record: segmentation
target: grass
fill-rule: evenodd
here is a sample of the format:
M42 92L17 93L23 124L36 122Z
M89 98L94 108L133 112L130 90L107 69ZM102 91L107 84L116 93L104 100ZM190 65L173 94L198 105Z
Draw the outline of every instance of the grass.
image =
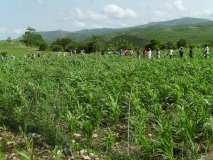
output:
M12 55L18 57L22 57L24 55L28 54L32 54L32 53L36 52L36 48L33 48L27 47L21 43L14 41L10 42L4 41L0 41L0 52L6 52L10 55Z
M212 124L213 86L213 58L207 60L197 57L193 59L163 58L159 60L156 59L151 61L138 59L133 57L126 57L90 55L84 56L79 55L68 57L56 56L48 54L40 58L33 60L20 57L13 61L0 62L0 123L13 131L19 132L20 128L25 134L32 133L40 134L48 144L55 146L62 146L67 143L71 147L73 151L78 151L84 148L100 155L104 155L105 159L148 159L198 159L203 154L207 153L213 138ZM76 132L81 138L76 138Z
M25 134L36 133L42 136L45 142L49 143L54 148L59 148L56 150L52 149L52 154L57 156L58 150L66 144L70 146L74 152L86 149L98 155L103 155L104 159L198 159L202 155L207 153L212 143L213 135L212 112L213 94L212 58L206 60L201 57L201 49L195 49L196 57L193 59L186 58L182 59L176 58L170 59L166 56L159 60L155 59L151 61L129 57L89 55L84 56L78 55L65 57L48 54L36 59L24 58L24 55L35 52L35 49L27 48L18 43L13 44L1 41L0 46L1 50L7 50L9 54L17 56L16 60L1 61L0 66L0 125L5 126L12 131ZM17 148L19 156L30 155L33 153L27 153L28 149ZM31 143L30 139L25 145ZM4 154L0 152L0 157Z

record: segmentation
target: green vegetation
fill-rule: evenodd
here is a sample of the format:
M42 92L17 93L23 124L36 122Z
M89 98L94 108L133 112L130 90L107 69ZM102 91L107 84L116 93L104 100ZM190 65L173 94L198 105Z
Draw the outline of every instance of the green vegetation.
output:
M101 37L94 36L81 43L74 41L69 38L60 38L53 42L52 43L50 46L50 50L55 51L68 52L76 50L78 53L82 50L83 50L87 53L94 53L94 52L106 49L105 45L101 42L100 41L102 40Z
M84 49L86 52L91 53L97 51L101 51L109 49L114 50L118 50L122 48L127 48L131 49L148 47L154 49L158 48L165 49L176 48L181 46L185 47L194 46L198 46L200 47L206 45L213 46L212 36L213 30L213 22L208 20L203 19L189 18L183 18L170 21L152 23L144 25L126 28L116 29L100 29L86 30L70 33L72 32L56 31L48 32L44 32L40 33L44 39L52 44L50 48L53 51L68 51L78 48L76 49L80 50ZM64 43L63 40L69 40L67 44Z
M47 43L45 41L40 34L39 34L35 32L36 30L34 28L28 27L26 30L25 34L22 36L21 41L22 42L27 46L30 47L40 47L38 48L42 51L45 51L48 47Z
M177 41L177 48L183 47L187 47L187 43L185 39L181 39Z
M105 45L105 48L115 49L117 50L121 49L130 48L128 49L140 48L144 46L148 43L148 41L141 38L135 36L127 35L123 34L125 35L121 35L111 38L110 40L106 41L104 45Z
M47 54L33 60L21 57L13 61L5 61L0 63L0 124L5 126L12 131L27 133L35 133L41 135L45 141L52 146L63 146L68 143L73 152L86 149L105 157L102 159L167 159L171 160L178 159L196 159L200 158L202 154L206 154L213 141L212 111L213 99L213 62L212 58L206 60L202 58L188 59L170 59L165 57L159 60L155 59L150 61L131 57L124 57L92 55L83 56L79 55L66 57ZM25 152L17 152L23 156Z
M204 43L212 44L210 40L201 33L210 33L203 28L213 26L209 21L183 19L166 22L157 23L114 31L109 29L104 30L93 30L85 35L89 37L82 42L75 41L66 36L60 37L48 44L44 40L33 28L28 28L20 41L13 41L9 38L5 41L0 42L0 159L31 159L41 160L45 157L58 160L73 157L77 159L96 159L135 160L146 159L157 160L161 159L170 160L182 159L191 160L196 160L207 154L212 155L213 135L213 70L213 61L211 53L209 59L204 59L201 47ZM187 54L183 59L178 58L178 53L176 49L172 60L168 56L168 51L163 49L177 48L181 46L186 47L185 51L189 55L188 46L194 46L194 58L190 59ZM143 47L148 47L154 50L161 48L161 59L148 60L140 57ZM124 48L128 48L136 51L131 57L106 54L102 55L106 51L117 51ZM191 38L194 28L188 32L187 28L200 26L203 31L198 33L201 38L197 42L196 37ZM67 54L66 52L80 53L81 49L92 54L88 55ZM91 36L97 31L99 36ZM56 54L50 51L61 52Z
M193 18L183 18L170 21L152 23L144 25L118 29L104 29L106 28L100 29L86 30L75 32L56 31L48 32L44 32L40 33L45 40L52 42L59 38L70 38L78 42L82 42L94 36L99 36L103 37L104 42L112 43L116 42L116 39L120 40L120 37L129 43L136 45L139 47L143 47L149 43L152 39L159 41L163 44L167 43L169 41L176 44L180 39L185 39L189 45L202 45L209 42L209 46L213 44L212 40L213 34L213 22L209 20Z
M13 41L9 42L5 41L0 41L0 52L3 53L1 52L6 52L7 54L16 56L17 57L22 57L27 54L31 54L37 50L38 50L37 48L27 47L23 44L17 41Z
M108 50L118 50L126 48L133 49L137 49L146 47L154 49L160 48L163 49L178 48L181 46L185 47L194 46L202 47L206 44L213 46L212 36L213 30L213 22L207 20L192 18L182 18L177 20L147 24L145 25L126 28L116 29L103 29L85 30L71 33L62 31L43 32L39 33L34 28L28 27L24 35L19 40L29 47L35 47L39 49L37 50L43 51L66 52L71 52L80 53L82 49L87 53L92 53L97 51L102 52ZM11 42L11 38L8 38L7 42Z

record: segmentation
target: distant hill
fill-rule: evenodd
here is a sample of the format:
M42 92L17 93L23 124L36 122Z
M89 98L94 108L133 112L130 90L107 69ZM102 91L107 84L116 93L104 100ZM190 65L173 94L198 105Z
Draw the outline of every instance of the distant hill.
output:
M126 35L130 37L135 37L145 40L143 41L148 41L152 39L156 39L162 42L172 41L176 41L182 38L186 39L190 43L195 43L195 44L208 42L213 40L213 21L205 19L195 18L185 17L187 18L183 18L172 20L159 22L155 22L143 25L125 28L115 29L110 28L83 30L75 32L59 31L41 32L41 35L47 40L51 42L59 38L68 37L74 40L78 41L82 41L87 39L93 36L102 36L109 41L110 39L114 39L122 35Z
M102 36L115 33L118 32L120 32L121 29L112 29L102 28L100 29L83 30L79 31L73 32L71 32L59 30L58 31L54 31L40 32L40 33L43 37L45 39L48 41L53 41L57 39L57 38L61 38L68 37L74 40L78 41L82 41L87 39L95 35L96 36Z
M55 31L51 31L43 32L39 32L45 40L49 41L53 41L59 38L67 37L70 33L71 32L66 31L59 30Z
M185 26L189 25L187 26L202 24L208 23L213 21L211 21L206 19L194 18L186 17L184 18L176 19L167 21L155 22L154 22L144 25L141 26L142 28L147 27L153 26L164 27L181 26Z
M139 37L126 34L123 34L116 36L112 38L105 42L105 44L107 44L109 46L114 46L113 48L121 47L122 48L128 46L136 47L143 46L148 43L149 43L149 41L145 39Z

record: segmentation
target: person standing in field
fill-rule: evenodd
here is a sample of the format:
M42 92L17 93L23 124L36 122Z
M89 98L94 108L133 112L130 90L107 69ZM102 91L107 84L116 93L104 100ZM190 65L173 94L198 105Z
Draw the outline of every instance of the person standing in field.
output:
M157 58L160 59L161 53L160 49L158 48L156 52L157 54Z
M190 47L189 52L189 57L192 58L193 58L193 47Z
M74 49L74 54L77 54L77 49Z
M141 56L140 49L138 48L135 49L136 51L137 56L140 60Z
M127 56L128 56L129 50L126 48L124 51L124 55Z
M209 54L209 49L208 45L205 45L204 52L204 57L207 58L208 58Z
M149 48L147 53L148 55L148 59L152 59L152 52L151 48Z
M147 56L147 52L148 52L147 48L144 48L143 53L143 57L146 58Z
M170 60L173 56L174 50L172 49L169 50L169 54Z
M134 51L135 50L131 49L127 52L130 54L127 55L133 56L134 55Z
M85 50L83 48L81 51L82 56L83 55L85 55Z
M180 57L183 58L184 52L184 48L182 47L180 47L179 52Z

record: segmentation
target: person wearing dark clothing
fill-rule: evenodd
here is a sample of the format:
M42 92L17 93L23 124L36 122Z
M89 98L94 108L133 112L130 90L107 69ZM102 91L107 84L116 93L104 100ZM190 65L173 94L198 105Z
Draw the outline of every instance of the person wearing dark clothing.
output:
M184 48L182 47L180 47L179 52L180 57L183 58L184 52Z
M193 58L193 49L194 48L190 47L189 52L189 57L192 58Z

